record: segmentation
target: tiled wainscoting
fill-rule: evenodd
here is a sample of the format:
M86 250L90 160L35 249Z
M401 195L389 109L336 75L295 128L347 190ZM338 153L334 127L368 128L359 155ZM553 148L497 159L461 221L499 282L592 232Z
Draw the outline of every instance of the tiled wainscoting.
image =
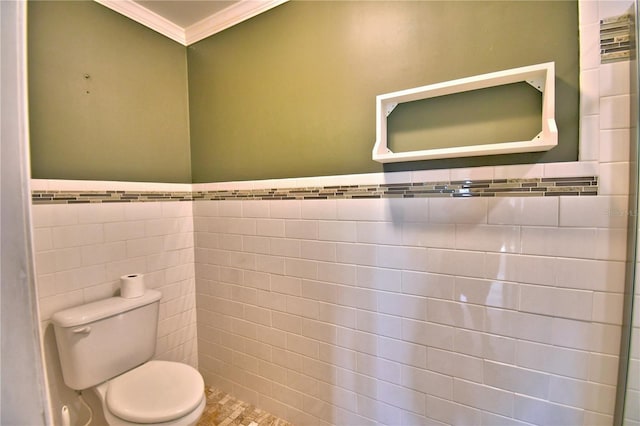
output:
M194 203L199 365L208 382L296 424L519 424L611 424L614 405L620 331L625 252L626 196L587 197L366 199L358 200L199 201Z
M76 398L62 385L49 318L56 310L116 294L121 274L143 272L148 286L163 291L157 357L197 365L209 384L295 424L473 424L522 423L611 424L615 394L624 274L627 195L596 194L598 179L562 179L556 182L587 182L589 196L573 191L561 191L565 196L505 196L453 197L449 194L374 198L235 199L151 202L150 198L109 202L109 191L76 191L75 199L55 200L33 206L39 295L54 404L70 404ZM465 184L474 187L479 181L467 179ZM478 168L469 175L488 172Z
M72 420L82 409L78 406L75 412L73 407L78 405L77 398L63 383L50 316L58 310L112 296L118 293L120 276L131 273L143 273L147 287L159 290L162 294L159 315L159 323L156 358L183 362L197 367L195 293L192 203L158 202L154 203L80 204L59 204L37 205L32 206L37 281L46 359L54 418L58 419L61 406L67 403L72 409Z
M48 321L52 313L67 307L112 296L119 289L119 276L131 273L143 273L146 286L162 292L159 320L158 358L180 361L196 366L195 341L195 315L192 207L190 203L162 203L146 204L133 204L87 205L56 205L34 206L34 234L41 314L41 320Z

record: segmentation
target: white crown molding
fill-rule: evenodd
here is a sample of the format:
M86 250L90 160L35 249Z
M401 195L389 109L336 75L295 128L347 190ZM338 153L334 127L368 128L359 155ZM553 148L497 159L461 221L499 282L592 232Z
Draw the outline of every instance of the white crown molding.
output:
M186 28L181 27L154 12L131 0L93 0L98 3L127 17L185 46L192 44L244 21L284 3L289 0L243 0Z
M282 4L289 0L240 0L239 2L232 5L219 12L212 15L190 26L185 29L185 37L187 46L242 22Z
M131 0L94 0L98 3L123 15L183 45L186 45L185 38L185 33L184 29L163 17L147 9Z

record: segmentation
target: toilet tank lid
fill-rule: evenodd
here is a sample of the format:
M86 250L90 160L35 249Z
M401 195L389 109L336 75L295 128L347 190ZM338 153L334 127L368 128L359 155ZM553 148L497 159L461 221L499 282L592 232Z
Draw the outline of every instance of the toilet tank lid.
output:
M89 323L135 309L158 301L162 295L159 291L147 289L144 295L134 298L113 297L70 308L57 312L52 315L51 319L55 326L66 328L67 327L73 327Z

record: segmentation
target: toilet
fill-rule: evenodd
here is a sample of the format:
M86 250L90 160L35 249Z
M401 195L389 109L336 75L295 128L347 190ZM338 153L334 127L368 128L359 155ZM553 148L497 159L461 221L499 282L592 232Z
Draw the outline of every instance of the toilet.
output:
M155 352L160 292L148 288L142 296L134 298L114 297L74 307L55 313L52 318L64 381L66 385L75 390L92 389L101 401L105 419L109 425L137 425L188 426L197 424L206 404L203 378L197 370L186 364L151 359Z

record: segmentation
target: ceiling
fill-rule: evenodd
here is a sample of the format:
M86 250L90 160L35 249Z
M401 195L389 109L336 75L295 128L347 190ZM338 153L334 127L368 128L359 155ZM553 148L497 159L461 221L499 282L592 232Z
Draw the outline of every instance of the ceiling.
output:
M288 0L95 0L95 1L144 25L186 46L196 42L239 23L279 5Z

